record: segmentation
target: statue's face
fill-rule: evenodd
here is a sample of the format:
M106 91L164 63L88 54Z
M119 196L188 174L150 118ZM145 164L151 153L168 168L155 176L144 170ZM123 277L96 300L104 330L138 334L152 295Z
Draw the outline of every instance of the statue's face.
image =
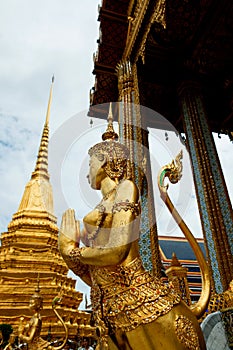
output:
M100 189L102 180L107 176L105 171L103 167L105 160L104 156L103 155L103 160L98 159L95 155L92 155L89 162L89 172L88 179L89 183L93 189L97 189L98 190Z

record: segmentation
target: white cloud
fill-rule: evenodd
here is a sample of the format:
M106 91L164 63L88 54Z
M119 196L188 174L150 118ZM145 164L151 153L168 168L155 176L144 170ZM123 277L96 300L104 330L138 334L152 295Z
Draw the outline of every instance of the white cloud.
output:
M11 0L0 3L0 93L1 97L0 110L4 113L11 114L20 113L27 124L31 120L42 120L45 110L49 85L52 74L55 74L54 102L52 112L55 117L51 126L55 128L64 120L81 110L88 108L89 96L89 91L93 84L94 79L91 72L93 68L92 55L96 49L98 34L97 9L98 1L86 0L85 4L72 0L66 3L62 0L39 1L33 0Z

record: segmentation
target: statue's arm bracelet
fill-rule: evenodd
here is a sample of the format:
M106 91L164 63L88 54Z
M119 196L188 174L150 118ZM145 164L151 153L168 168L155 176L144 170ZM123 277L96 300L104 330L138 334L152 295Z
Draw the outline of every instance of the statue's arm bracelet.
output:
M133 202L129 202L128 200L124 201L121 201L114 204L112 208L112 213L120 212L121 210L134 212L137 215L139 215L141 210L140 209L140 204L138 203Z
M73 248L69 254L69 259L70 263L69 264L69 268L77 275L81 276L85 275L89 273L89 270L88 265L81 263L80 260L82 249L83 248L75 248L74 250Z

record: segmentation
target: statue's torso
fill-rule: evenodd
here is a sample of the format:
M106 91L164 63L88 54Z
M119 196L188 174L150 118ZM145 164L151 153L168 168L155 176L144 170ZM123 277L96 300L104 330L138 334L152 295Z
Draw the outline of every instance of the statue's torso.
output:
M144 268L139 254L138 239L130 242L127 246L127 253L124 259L118 264L112 265L106 261L106 266L89 265L89 269L92 282L92 290L91 295L93 308L98 313L101 309L104 314L103 316L108 318L112 328L119 327L124 330L130 330L135 328L140 323L150 322L154 319L167 312L176 304L180 303L180 297L174 293L166 286L156 278L152 277ZM104 249L108 242L113 220L113 206L115 205L114 198L108 199L106 201L102 200L98 206L84 218L84 225L87 235L96 238L89 244L93 247L100 246ZM101 223L101 228L99 224L100 220L99 210L104 206L104 219ZM135 222L135 230L139 230L139 220L131 220ZM131 219L137 218L139 212L135 210ZM112 260L117 251L112 246ZM160 299L161 307L154 302ZM97 232L96 237L93 235Z

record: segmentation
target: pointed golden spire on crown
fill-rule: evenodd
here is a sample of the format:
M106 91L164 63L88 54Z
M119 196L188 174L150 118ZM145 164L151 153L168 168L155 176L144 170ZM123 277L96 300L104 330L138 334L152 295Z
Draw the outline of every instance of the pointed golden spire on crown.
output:
M181 265L175 253L173 251L172 256L171 266L181 267Z
M130 179L131 175L127 168L127 164L129 160L129 151L127 147L123 144L118 141L118 134L114 131L113 124L113 120L112 105L110 102L108 118L108 125L106 131L103 133L102 138L103 141L96 144L89 149L88 153L91 158L94 154L97 158L101 155L101 159L103 159L102 156L105 155L106 159L106 163L104 167L106 174L111 178L115 180L118 179L118 180L124 177Z
M109 140L113 140L117 141L118 139L118 134L114 131L113 124L113 117L112 108L112 104L110 101L109 108L109 112L107 120L108 121L108 125L106 130L103 134L102 137L103 141Z
M50 91L48 105L47 109L46 118L42 135L36 164L34 172L32 174L32 178L43 176L44 178L49 179L48 168L48 153L49 133L49 125L50 113L52 98L54 80L54 76L53 75Z

